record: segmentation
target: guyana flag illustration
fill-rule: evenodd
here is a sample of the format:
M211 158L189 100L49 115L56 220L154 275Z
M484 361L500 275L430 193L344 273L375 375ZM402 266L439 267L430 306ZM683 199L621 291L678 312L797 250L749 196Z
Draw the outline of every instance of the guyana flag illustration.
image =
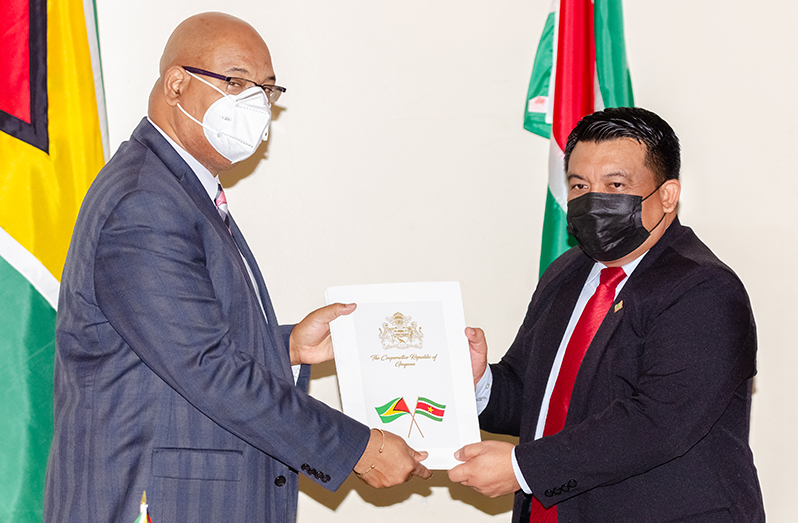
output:
M443 418L446 406L435 402L429 399L423 397L419 397L416 404L415 413L420 414L439 422L443 421Z
M41 522L45 474L53 426L52 388L56 310L59 282L75 220L85 192L105 160L105 114L94 5L93 0L4 0L0 20L0 213L0 400L0 419L4 420L0 450L0 520L18 523Z
M398 397L379 407L374 407L380 417L380 420L384 423L389 423L406 414L410 414L411 412L406 403L403 397Z

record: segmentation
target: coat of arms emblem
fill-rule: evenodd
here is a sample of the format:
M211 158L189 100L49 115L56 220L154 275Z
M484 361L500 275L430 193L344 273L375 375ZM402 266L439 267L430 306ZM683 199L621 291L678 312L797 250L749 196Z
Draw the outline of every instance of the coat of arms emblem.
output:
M386 318L379 330L379 336L383 349L403 349L412 348L421 349L423 345L423 334L420 329L410 316L406 316L397 311L395 314Z

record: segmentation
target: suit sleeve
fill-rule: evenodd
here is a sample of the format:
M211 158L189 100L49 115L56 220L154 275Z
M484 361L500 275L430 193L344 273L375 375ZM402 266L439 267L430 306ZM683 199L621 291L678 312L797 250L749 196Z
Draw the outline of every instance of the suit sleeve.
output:
M308 396L285 377L284 369L269 369L249 356L266 347L237 347L230 333L230 326L223 312L207 267L203 239L181 203L161 193L136 191L123 198L110 214L101 232L95 260L95 293L99 308L117 332L150 369L195 407L228 431L297 471L307 462L331 475L325 487L334 490L345 480L365 449L369 436L368 428ZM280 333L287 337L290 333L289 326ZM306 386L308 370L304 369L303 382Z
M524 394L524 383L523 376L519 374L526 367L523 346L525 337L529 327L528 323L532 321L531 304L530 309L512 344L505 355L499 363L490 365L493 377L491 386L489 403L479 417L480 428L490 432L515 436L520 436L520 431L522 414L528 407L523 400Z
M512 344L499 363L490 366L493 376L489 402L479 418L482 429L492 432L517 436L521 435L522 419L532 414L536 416L540 406L529 398L536 396L530 389L537 385L545 385L551 366L550 362L542 361L537 355L538 366L529 370L527 362L530 357L528 345L532 344L538 347L542 344L553 349L549 355L552 359L560 342L559 332L545 332L539 325L551 323L547 318L553 316L558 317L564 331L567 318L551 308L552 297L562 287L562 281L572 277L576 282L589 273L592 261L585 257L577 247L567 252L552 263L541 278L530 302L522 324ZM576 301L581 285L574 285L575 293L565 295L566 302L571 297Z
M636 383L629 383L626 393L616 395L605 409L549 437L523 443L515 450L519 465L533 492L546 507L598 486L615 483L650 470L684 454L705 437L722 416L736 395L744 395L748 380L755 372L755 329L746 293L736 276L727 271L712 268L676 285L658 307L656 316L642 321L633 328L640 332L622 348L637 357L638 375ZM573 480L579 486L555 498L540 495L547 490Z

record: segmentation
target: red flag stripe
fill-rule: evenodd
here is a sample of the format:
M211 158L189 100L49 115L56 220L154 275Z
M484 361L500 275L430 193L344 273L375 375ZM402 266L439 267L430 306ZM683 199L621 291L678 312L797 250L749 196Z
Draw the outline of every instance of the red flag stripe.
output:
M31 123L30 72L30 11L29 0L5 0L3 8L3 14L0 18L0 110L5 112L27 123Z
M552 133L562 151L564 149L569 133L582 117L594 111L595 46L593 4L592 0L560 0L559 23L553 121Z
M416 410L423 410L432 414L436 416L442 417L444 414L444 409L440 409L433 406L424 402L418 402Z

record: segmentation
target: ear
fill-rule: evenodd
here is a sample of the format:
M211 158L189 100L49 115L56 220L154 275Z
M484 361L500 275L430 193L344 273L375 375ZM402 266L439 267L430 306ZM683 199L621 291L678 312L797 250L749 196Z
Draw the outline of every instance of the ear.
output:
M168 69L165 72L162 79L163 83L163 91L165 96L166 102L169 106L176 107L180 94L181 94L190 80L190 76L181 67L173 66Z
M666 213L671 213L675 211L679 200L681 188L680 182L675 179L670 179L663 183L659 189L659 195L662 203L663 211Z

